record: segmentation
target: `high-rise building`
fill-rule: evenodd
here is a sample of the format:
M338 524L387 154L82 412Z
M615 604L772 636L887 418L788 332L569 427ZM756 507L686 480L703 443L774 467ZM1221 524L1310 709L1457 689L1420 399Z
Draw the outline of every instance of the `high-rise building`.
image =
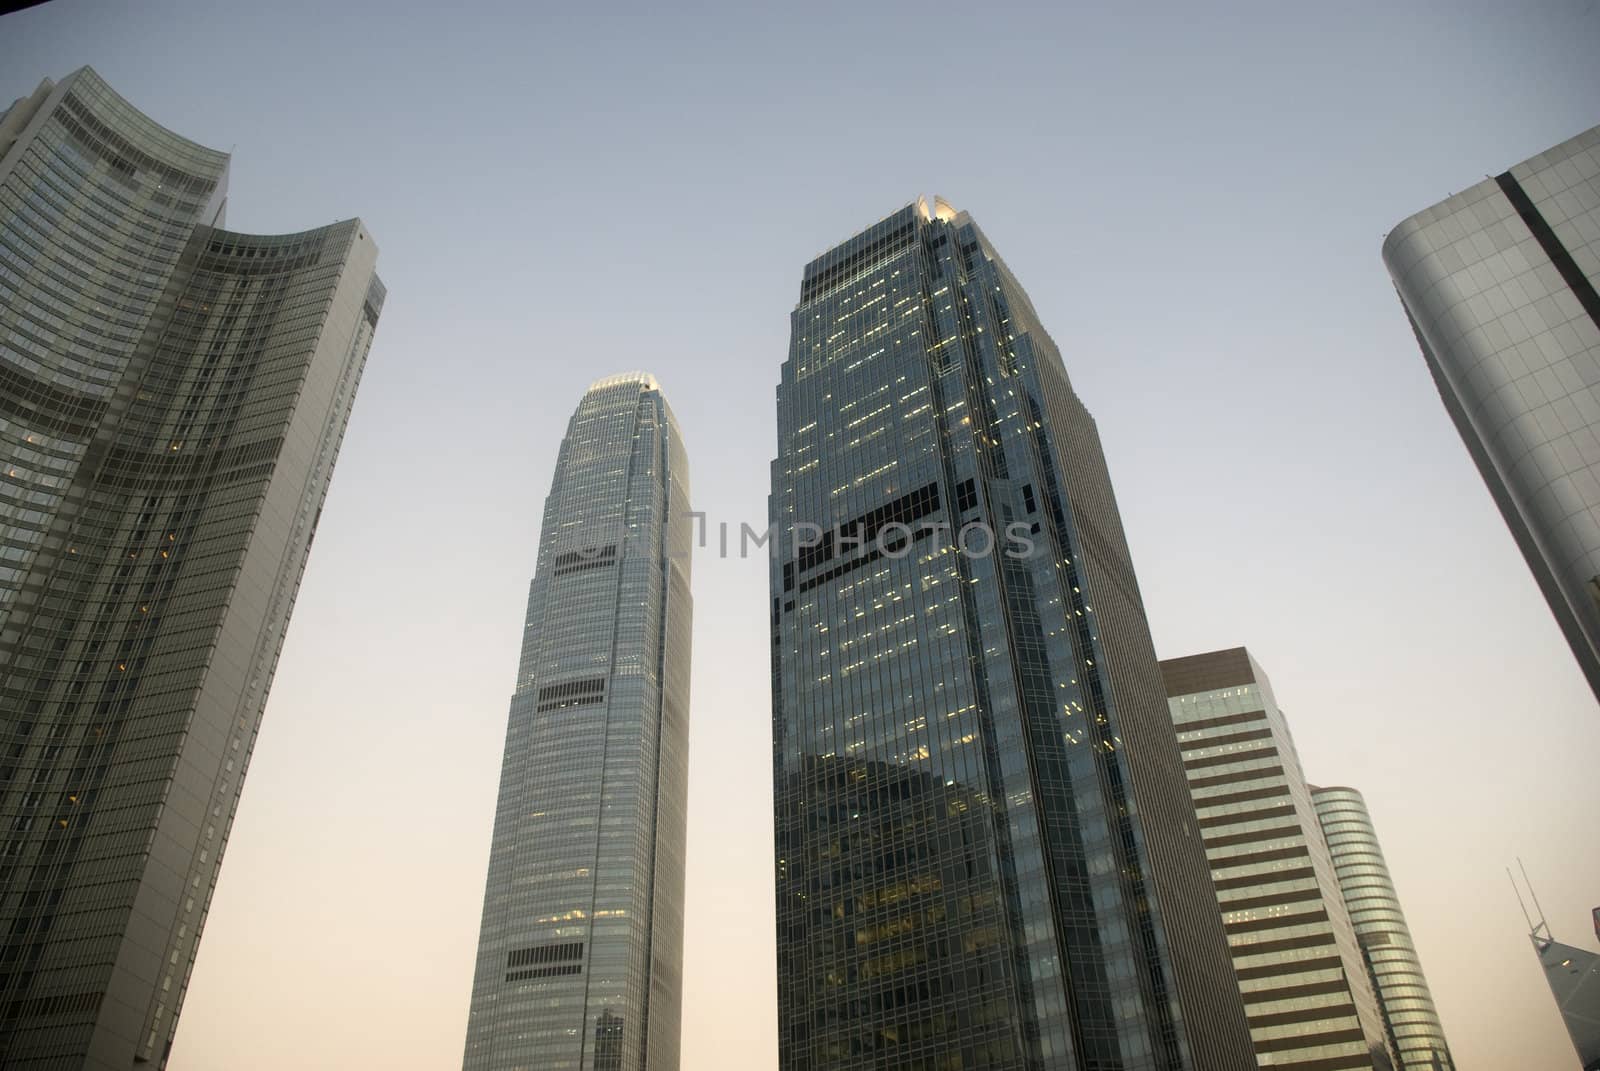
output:
M780 1067L786 1071L880 1069L1239 1069L1254 1059L1140 597L1097 432L1023 290L967 214L919 199L806 266L777 398L779 440L769 507L774 552L771 597Z
M1311 786L1312 798L1350 919L1401 1071L1454 1071L1455 1067L1402 908L1362 795L1352 788Z
M1161 667L1203 838L1260 1065L1328 1071L1353 1068L1387 1071L1394 1065L1382 1018L1287 724L1265 674L1243 647L1162 661Z
M181 138L140 114L86 67L17 101L0 118L0 578L0 1067L46 1071L164 1065L292 605L384 297L372 240L358 219L289 235L246 235L221 229L229 157Z
M689 471L679 428L657 382L635 372L598 380L583 397L566 430L545 509L514 694L511 701L464 1057L464 1071L676 1071L679 1061L685 864L691 620Z
M1600 954L1553 940L1542 919L1530 936L1540 964L1577 1054L1583 1071L1600 1071Z
M1600 127L1596 127L1426 209L1397 226L1384 242L1383 255L1440 395L1598 698L1600 694L1600 294Z

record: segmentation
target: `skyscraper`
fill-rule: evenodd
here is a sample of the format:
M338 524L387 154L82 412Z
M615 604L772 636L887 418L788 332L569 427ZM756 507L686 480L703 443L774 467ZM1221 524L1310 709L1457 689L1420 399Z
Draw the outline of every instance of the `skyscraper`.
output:
M1454 1065L1417 953L1362 794L1348 787L1312 787L1312 798L1340 886L1401 1071L1454 1071Z
M1287 723L1264 673L1243 647L1162 661L1161 666L1186 770L1258 1056L1262 1067L1389 1070L1393 1064L1383 1020Z
M228 157L182 139L141 115L86 67L16 102L0 118L0 500L0 1062L7 1069L126 1069L164 1065L287 623L384 297L372 241L358 219L296 234L261 237L221 230Z
M1582 1071L1600 1071L1600 954L1552 940L1545 922L1541 920L1530 936L1540 964L1580 1062Z
M679 1060L691 637L689 472L679 428L655 379L635 372L599 380L586 392L566 430L546 504L506 739L464 1059L464 1071L676 1071Z
M1384 242L1383 255L1440 395L1598 698L1600 694L1600 294L1600 127L1596 127L1412 216L1396 227Z
M1132 567L1095 427L1022 289L967 214L919 199L807 265L778 392L778 454L771 471L771 602L780 1067L786 1071L937 1068L1236 1069L1253 1065L1250 1041Z

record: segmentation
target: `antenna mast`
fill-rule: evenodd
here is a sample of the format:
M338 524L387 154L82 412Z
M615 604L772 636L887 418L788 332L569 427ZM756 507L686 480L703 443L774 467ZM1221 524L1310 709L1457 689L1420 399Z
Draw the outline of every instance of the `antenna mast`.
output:
M1538 925L1533 925L1530 931L1530 935L1536 937L1542 937L1546 940L1550 939L1546 916L1539 901L1520 856L1517 860L1519 869L1539 917Z
M1534 924L1528 913L1527 908L1517 884L1514 876L1509 867L1506 870L1508 881L1512 884L1514 895L1516 895L1518 902L1529 928L1530 933L1535 930Z

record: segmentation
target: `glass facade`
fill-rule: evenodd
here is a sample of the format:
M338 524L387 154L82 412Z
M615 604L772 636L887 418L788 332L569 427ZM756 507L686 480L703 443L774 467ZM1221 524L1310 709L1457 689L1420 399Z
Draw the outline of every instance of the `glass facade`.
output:
M807 265L778 393L778 455L772 467L771 604L780 1067L783 1071L1240 1068L1253 1065L1251 1046L1140 599L1097 434L1027 296L967 214L919 199Z
M466 1071L676 1071L679 1062L691 627L689 473L678 426L655 379L638 373L601 379L586 392L568 426L545 509L517 679L510 709L463 1065Z
M1345 901L1397 1058L1397 1066L1404 1071L1454 1071L1455 1067L1409 929L1362 795L1353 789L1342 787L1312 787L1312 797Z
M1161 665L1188 777L1259 1062L1262 1068L1389 1071L1395 1067L1384 1023L1286 721L1265 675L1243 647L1162 661Z
M1600 126L1440 202L1398 225L1384 243L1383 256L1443 400L1593 689L1600 698L1600 295Z
M1582 1071L1600 1071L1600 955L1552 940L1542 926L1529 936L1577 1054Z
M0 587L0 1066L21 1069L122 1069L164 1065L289 615L383 300L373 243L356 219L296 235L258 236L220 230L228 158L171 134L134 110L87 67L16 102L0 119Z

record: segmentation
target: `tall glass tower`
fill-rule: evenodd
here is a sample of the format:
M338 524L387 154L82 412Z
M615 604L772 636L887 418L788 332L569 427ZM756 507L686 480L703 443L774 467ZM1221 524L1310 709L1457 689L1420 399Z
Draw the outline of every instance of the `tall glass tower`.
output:
M1384 1020L1287 722L1268 679L1246 649L1234 648L1162 661L1161 666L1238 979L1262 1067L1393 1070L1394 1064Z
M780 1067L786 1071L913 1069L1226 1069L1254 1066L1254 1056L1141 602L1097 433L1023 290L967 214L919 199L806 266L778 394L778 442L769 507L774 543L771 600Z
M1455 1066L1425 976L1363 796L1351 787L1312 787L1312 798L1354 927L1401 1071L1454 1071Z
M384 297L373 242L358 219L287 236L248 235L221 230L228 159L152 123L85 68L16 102L0 118L0 696L0 1067L38 1071L148 1067L164 1065L286 627Z
M1394 228L1383 244L1383 256L1445 406L1596 695L1600 698L1600 292L1600 127L1596 127L1412 216Z
M567 428L545 510L506 739L464 1059L464 1071L676 1071L679 1060L691 634L689 480L687 458L675 419L654 377L635 372L599 380L586 392Z

